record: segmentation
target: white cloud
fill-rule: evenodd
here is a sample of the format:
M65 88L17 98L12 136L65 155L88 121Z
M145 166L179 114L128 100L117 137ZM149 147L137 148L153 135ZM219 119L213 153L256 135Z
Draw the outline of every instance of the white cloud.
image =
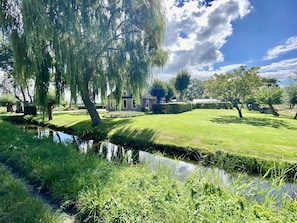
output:
M216 0L212 2L212 6L208 7L197 7L197 1L193 1L185 2L183 7L176 7L174 4L175 0L166 0L165 3L167 10L167 32L164 47L169 53L169 59L167 65L161 70L157 70L158 78L167 79L176 75L179 70L186 69L194 76L200 76L203 70L211 71L215 63L224 61L224 56L220 50L227 41L226 38L233 33L232 22L245 16L250 13L251 9L250 1L246 0ZM182 38L180 35L181 31L186 34L188 38ZM206 76L207 72L204 73Z
M238 69L241 65L245 66L245 64L231 64L229 65L220 67L217 69L211 69L213 68L207 69L201 69L194 73L191 74L192 78L196 78L202 80L203 80L207 79L215 74L215 73L220 74L224 74L235 69ZM197 69L199 69L198 66Z
M266 60L269 60L277 58L277 57L286 53L290 51L297 50L297 36L293 36L286 40L285 43L282 44L274 47L270 49L267 51L267 55L262 59Z
M292 59L288 59L266 65L261 67L260 70L260 75L264 77L276 78L277 79L281 81L286 79L294 73L297 69L297 58L290 58Z

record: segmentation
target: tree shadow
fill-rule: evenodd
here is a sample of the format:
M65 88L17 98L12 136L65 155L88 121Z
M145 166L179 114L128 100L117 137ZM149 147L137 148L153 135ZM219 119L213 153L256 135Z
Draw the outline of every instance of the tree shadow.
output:
M250 117L246 118L246 117L241 118L234 116L222 116L215 118L211 119L212 122L223 124L244 124L261 127L283 128L292 129L292 130L296 130L297 128L293 127L288 124L283 120L267 118L255 117Z
M156 130L151 129L147 128L143 129L139 129L129 128L124 127L122 128L121 128L115 132L116 135L120 135L124 136L128 138L132 138L137 139L142 141L153 142L154 138L155 139L157 132Z
M133 122L133 119L126 118L122 119L114 119L112 118L108 119L104 119L104 123L102 125L95 127L91 127L91 120L86 120L80 121L70 127L84 137L89 138L94 138L97 140L107 140L109 135L112 135L111 141L117 141L118 143L125 144L124 142L130 139L133 141L136 140L142 144L146 144L146 143L150 144L154 139L156 135L156 131L148 128L144 129L135 128L127 127L129 123Z

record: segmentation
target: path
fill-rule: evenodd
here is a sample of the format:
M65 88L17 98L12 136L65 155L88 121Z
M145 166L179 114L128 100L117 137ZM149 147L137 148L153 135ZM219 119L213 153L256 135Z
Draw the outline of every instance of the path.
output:
M76 221L75 217L61 210L61 209L60 205L51 201L49 196L40 193L37 188L34 187L28 183L28 181L21 177L16 172L12 171L9 167L2 163L0 163L0 164L7 173L20 182L23 187L27 193L28 195L33 197L42 203L44 207L50 209L51 212L58 212L63 222L64 223L75 223L79 221Z

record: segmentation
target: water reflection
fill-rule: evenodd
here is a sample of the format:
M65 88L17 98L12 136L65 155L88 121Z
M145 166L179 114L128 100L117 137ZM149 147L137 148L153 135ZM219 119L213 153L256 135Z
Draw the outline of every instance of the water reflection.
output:
M166 157L159 154L153 154L143 151L126 150L122 147L109 142L99 142L99 155L110 161L118 161L130 163L133 162L146 162L149 167L154 170L161 166L171 170L172 174L182 180L186 180L192 172L199 171L204 176L211 176L217 183L231 188L234 183L238 181L240 174L231 174L223 170L216 168L210 168L195 164L186 162L181 160L177 160ZM94 140L83 140L76 136L65 133L64 132L54 131L48 128L34 127L33 129L37 130L37 137L42 138L52 138L53 141L57 143L67 143L76 144L80 152L87 153L95 144ZM262 195L258 192L264 189L272 188L272 182L259 177L256 177L247 175L243 177L242 182L250 186L246 190L250 195L255 194L253 199L262 200ZM270 189L270 196L274 197L280 202L283 196L288 196L294 198L297 196L297 184L289 183L284 183L277 189ZM33 133L32 128L25 128Z
M52 138L53 142L58 143L70 144L74 144L77 145L78 150L83 153L87 153L93 146L94 144L94 140L83 140L77 136L58 131L54 131L48 128L32 126L26 126L25 129L34 134L36 134L35 130L36 132L37 130L37 137L40 138Z

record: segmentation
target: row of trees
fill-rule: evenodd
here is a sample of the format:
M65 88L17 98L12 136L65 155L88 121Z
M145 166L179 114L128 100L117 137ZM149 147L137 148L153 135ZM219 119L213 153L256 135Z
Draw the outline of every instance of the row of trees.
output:
M231 102L232 104L237 110L240 118L242 118L242 108L245 104L254 103L260 104L264 104L268 105L273 115L278 116L278 112L275 110L274 105L276 104L280 104L283 102L289 104L292 109L297 103L297 79L293 77L291 79L291 83L283 88L280 87L277 80L273 78L262 78L259 74L259 67L248 68L242 65L240 68L231 72L227 72L226 74L216 74L205 82L206 94L207 95ZM294 118L297 119L297 112Z
M176 77L172 79L167 82L159 80L160 79L155 79L152 84L149 91L151 95L156 97L157 99L157 103L161 103L160 102L164 97L166 103L173 99L171 98L176 98L178 95L179 101L187 100L191 100L190 101L196 98L201 98L204 92L204 85L203 81L196 79L191 79L191 76L188 71L184 70L183 70L179 72L178 72Z
M165 11L161 0L120 1L116 0L100 1L70 0L55 0L51 1L45 0L38 1L32 0L0 0L0 29L4 35L2 40L7 41L13 53L12 64L8 66L14 69L12 74L17 84L25 88L30 80L34 80L35 86L34 100L43 110L47 110L49 99L48 93L50 80L55 82L57 100L66 88L70 89L72 100L76 99L77 94L80 95L91 117L93 126L101 125L102 121L94 106L93 95L100 95L105 99L108 89L115 92L119 101L124 87L132 89L133 95L137 97L145 86L150 75L150 70L155 66L164 66L168 55L161 47L165 31Z
M10 74L7 79L12 78L12 83L15 89L17 85L24 101L27 94L32 102L33 100L28 87L34 81L34 101L45 111L51 110L52 101L49 95L49 82L54 80L56 89L56 99L58 103L65 88L69 88L74 101L79 93L91 117L93 126L101 125L102 121L94 106L94 95L100 95L104 100L108 90L114 92L116 99L120 102L123 89L131 89L133 96L137 98L149 80L151 68L155 66L163 66L167 59L167 54L161 47L165 31L165 11L161 0L120 1L116 0L100 1L68 0L39 1L29 0L0 0L0 28L2 35L0 45L0 66ZM257 96L259 102L268 104L275 115L278 115L272 105L280 102L281 88L276 85L263 84L263 80L258 74L259 68L252 68L240 67L239 69L223 74L216 74L207 81L191 80L187 71L181 71L173 81L165 84L161 81L155 81L150 93L157 96L159 102L164 97L167 102L177 90L180 100L198 98L202 95L218 98L231 102L238 112L240 117L242 117L241 109L243 104ZM288 95L294 95L294 86L287 89ZM295 104L296 96L290 96L291 104ZM166 93L163 97L156 95Z
M187 71L180 71L177 75L177 77L167 82L155 79L150 89L150 93L158 98L157 99L158 104L164 98L167 103L174 96L179 95L179 100L181 101L185 99L190 101L194 99L202 98L202 97L219 99L230 102L238 112L240 118L243 118L242 109L246 104L248 108L252 105L264 104L268 105L273 115L277 116L279 115L274 106L275 104L288 103L292 109L297 103L297 78L292 77L289 84L282 88L278 85L277 79L271 78L264 78L259 75L259 67L248 68L245 66L241 66L241 67L225 74L214 74L212 77L205 81L189 78L191 77ZM295 119L296 119L297 114L296 112Z

